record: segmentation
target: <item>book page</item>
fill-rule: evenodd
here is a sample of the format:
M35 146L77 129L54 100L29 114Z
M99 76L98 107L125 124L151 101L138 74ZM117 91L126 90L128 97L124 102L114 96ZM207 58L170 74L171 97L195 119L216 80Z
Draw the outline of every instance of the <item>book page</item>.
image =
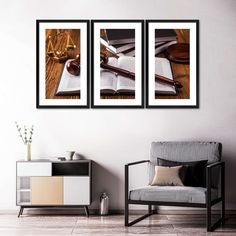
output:
M61 77L56 93L56 95L60 95L79 94L80 92L80 74L79 76L75 76L69 73L67 70L66 66L69 61L71 61L72 60L68 60L65 64Z
M155 57L155 74L157 74L168 78L172 80L173 80L173 77L170 63L168 59L164 58ZM174 86L159 82L156 81L155 84L155 93L158 94L167 94L165 95L172 94L176 94L176 90Z
M125 91L134 93L135 91L135 80L119 75L118 74L117 88L120 92ZM119 57L118 62L118 67L132 72L135 72L135 59L134 57L122 56L123 57Z
M112 92L114 93L116 91L117 87L117 78L116 73L110 71L102 68L100 70L100 88L101 92L107 93ZM117 59L113 57L109 57L108 64L113 66L117 66Z

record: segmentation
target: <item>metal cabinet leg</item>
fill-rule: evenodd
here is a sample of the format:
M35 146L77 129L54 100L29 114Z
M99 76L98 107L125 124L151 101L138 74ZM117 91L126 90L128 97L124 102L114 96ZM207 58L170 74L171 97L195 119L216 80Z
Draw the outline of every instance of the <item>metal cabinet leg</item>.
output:
M23 213L24 207L21 206L18 214L18 219Z
M22 210L21 206L18 214L18 218L19 218L21 214L21 208Z
M85 213L88 218L89 216L89 211L88 206L84 206Z

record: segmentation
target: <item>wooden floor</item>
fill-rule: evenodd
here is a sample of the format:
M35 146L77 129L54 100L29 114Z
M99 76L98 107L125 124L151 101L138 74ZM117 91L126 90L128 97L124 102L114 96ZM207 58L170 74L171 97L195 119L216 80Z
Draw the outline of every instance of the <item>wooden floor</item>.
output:
M124 219L123 215L112 215L104 217L96 216L91 216L87 218L84 216L51 216L25 215L19 218L15 215L0 215L0 235L8 236L9 235L22 235L26 236L31 235L75 235L111 235L115 236L122 235L134 235L138 234L147 235L166 235L164 236L173 235L222 235L236 235L236 215L227 216L227 218L225 226L217 229L214 233L206 233L205 224L205 216L199 215L154 215L149 218L142 221L131 227L123 227ZM136 215L131 217L131 219L138 216Z

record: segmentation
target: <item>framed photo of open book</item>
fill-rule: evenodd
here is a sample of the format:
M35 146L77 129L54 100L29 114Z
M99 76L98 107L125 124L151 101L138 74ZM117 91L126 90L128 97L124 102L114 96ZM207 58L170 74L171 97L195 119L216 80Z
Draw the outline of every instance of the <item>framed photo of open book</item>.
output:
M146 41L147 56L146 79L146 108L199 108L199 93L198 89L199 79L199 62L198 64L199 57L198 46L199 42L198 38L199 26L199 20L148 20L146 23L147 36Z
M91 25L91 50L92 58L91 67L92 71L91 78L91 85L92 89L91 93L92 107L97 108L140 108L144 106L143 86L144 80L144 42L143 37L144 21L140 20L92 20Z
M89 21L85 20L36 20L37 42L37 93L36 104L37 108L87 108L89 105Z

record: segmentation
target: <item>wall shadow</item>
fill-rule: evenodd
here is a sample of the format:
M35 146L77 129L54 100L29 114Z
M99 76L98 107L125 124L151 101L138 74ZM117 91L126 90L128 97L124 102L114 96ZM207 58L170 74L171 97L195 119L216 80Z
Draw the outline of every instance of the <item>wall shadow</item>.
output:
M103 166L97 162L93 161L92 174L92 202L93 200L91 207L93 209L99 209L100 201L100 195L104 192L106 192L109 198L109 209L114 208L118 209L117 208L120 201L121 196L123 192L120 188L122 181L122 180L108 169Z

